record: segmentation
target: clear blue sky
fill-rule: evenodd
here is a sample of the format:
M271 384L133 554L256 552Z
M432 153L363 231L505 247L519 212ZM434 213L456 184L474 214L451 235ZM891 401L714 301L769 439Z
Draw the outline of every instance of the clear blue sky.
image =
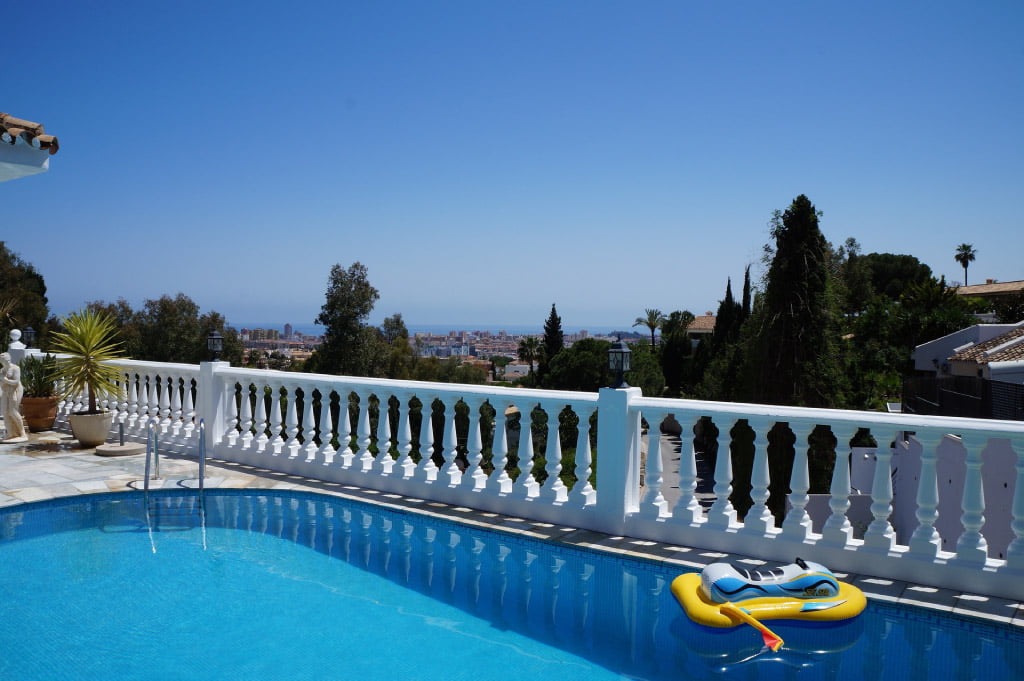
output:
M565 328L629 325L645 308L715 310L730 275L738 288L746 265L758 262L771 214L805 193L823 213L822 230L835 245L854 236L865 252L911 253L953 282L964 278L953 256L957 244L971 242L978 253L968 281L1024 279L1024 10L1022 2L661 2L553 1L115 2L37 2L5 29L0 54L6 72L0 111L41 122L62 142L48 173L1 184L4 241L45 275L52 312L64 314L91 300L125 298L137 308L144 299L182 292L236 324L260 321L308 325L320 310L331 265L362 261L381 295L371 322L400 311L411 326L434 322L473 327L541 323L556 302Z

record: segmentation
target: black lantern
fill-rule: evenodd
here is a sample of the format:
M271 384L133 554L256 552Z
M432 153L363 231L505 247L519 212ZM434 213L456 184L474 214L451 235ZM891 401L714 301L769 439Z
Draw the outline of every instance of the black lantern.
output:
M609 361L609 369L615 377L613 388L620 389L629 387L624 378L624 373L631 370L631 363L630 358L631 352L627 345L620 338L612 343L608 353Z
M29 326L22 330L22 340L26 347L31 347L35 341L36 333L34 329L30 326Z
M209 334L207 340L208 349L211 354L211 361L219 361L219 356L223 349L223 336L215 330L212 330Z

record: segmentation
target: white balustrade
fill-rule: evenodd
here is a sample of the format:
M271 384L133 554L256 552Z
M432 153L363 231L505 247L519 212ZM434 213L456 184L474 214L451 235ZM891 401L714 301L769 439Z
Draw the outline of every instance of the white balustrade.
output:
M205 419L209 457L521 517L787 562L799 555L843 570L1024 599L1024 423L774 406L646 398L635 389L580 393L382 380L233 368L225 363L173 365L125 360L116 363L124 373L123 390L107 400L130 439L143 442L148 421L159 418L161 436L187 456L196 454L197 418ZM575 456L561 448L570 441L566 408L576 416ZM995 485L984 477L996 458L1009 477ZM852 460L852 448L869 431L876 444ZM72 396L60 406L64 416L82 405L82 396ZM665 465L673 460L676 427L681 429L678 467ZM518 439L509 443L509 418L518 418ZM735 479L733 457L739 471L750 470L749 479ZM646 451L646 474L641 488L640 463ZM836 441L834 448L823 446L830 430ZM789 487L784 501L769 493ZM871 508L852 503L866 494ZM831 480L821 478L822 467L831 466ZM772 479L789 467L789 480ZM546 432L535 420L546 413ZM545 432L543 448L533 436ZM518 461L510 466L510 443ZM514 483L508 468L519 468ZM707 464L717 444L714 466ZM896 447L887 444L895 431Z

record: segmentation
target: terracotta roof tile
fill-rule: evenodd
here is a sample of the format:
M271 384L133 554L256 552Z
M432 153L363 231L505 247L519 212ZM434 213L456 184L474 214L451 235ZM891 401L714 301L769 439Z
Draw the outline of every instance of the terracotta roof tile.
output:
M979 364L1024 359L1024 327L1018 327L987 341L972 346L954 354L949 359L953 361L960 361L975 362Z
M34 148L48 150L51 155L55 154L59 148L59 143L56 136L45 134L43 125L38 123L22 119L0 112L0 141L11 145L15 144L19 137Z
M1011 294L1024 293L1024 280L1017 280L1019 281L998 282L965 286L961 286L956 289L957 294L964 296L1009 295Z
M716 323L716 315L701 315L695 317L694 321L686 328L691 331L713 331Z

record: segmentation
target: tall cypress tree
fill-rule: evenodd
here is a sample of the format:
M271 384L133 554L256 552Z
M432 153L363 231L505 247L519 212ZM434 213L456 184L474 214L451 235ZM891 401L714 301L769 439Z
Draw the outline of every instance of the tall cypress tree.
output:
M829 246L818 226L818 212L806 195L799 195L784 213L776 213L771 232L775 240L775 247L763 297L764 303L758 307L746 359L747 397L757 402L819 407L839 407L842 390L842 376L837 339L838 329L836 305L830 292Z
M553 302L549 316L544 324L544 332L542 342L543 350L540 367L541 381L543 381L547 372L547 368L556 355L564 348L564 336L561 324L561 319L557 312L555 304Z

